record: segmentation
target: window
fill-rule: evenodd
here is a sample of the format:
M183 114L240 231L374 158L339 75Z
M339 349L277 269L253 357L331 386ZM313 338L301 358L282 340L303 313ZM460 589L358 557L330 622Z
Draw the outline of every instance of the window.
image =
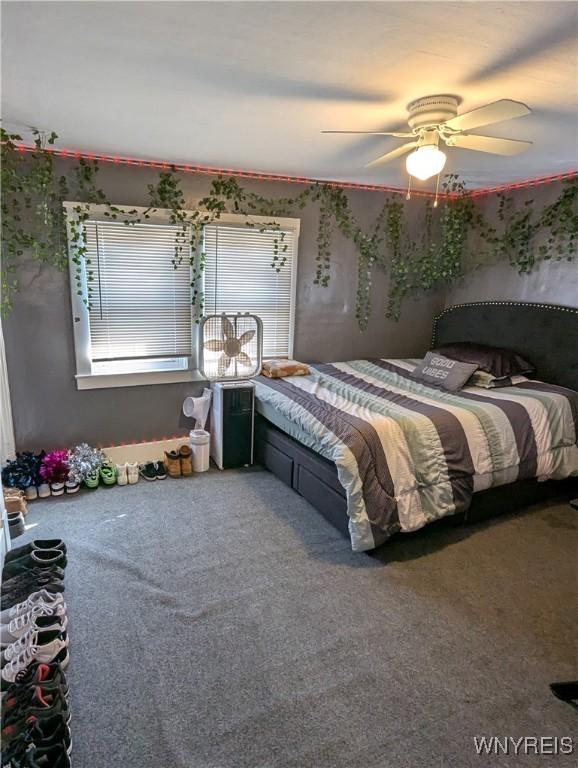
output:
M127 225L122 221L113 221L105 215L106 206L91 206L88 220L80 224L75 217L75 203L66 203L69 228L84 226L87 251L79 292L75 265L71 262L71 282L78 389L198 380L196 352L196 325L192 318L191 295L191 272L187 253L175 270L173 262L177 238L182 238L182 229L169 224L168 212L158 211L146 222ZM290 357L292 349L298 220L278 220L284 234L246 226L246 218L238 215L223 215L217 224L205 227L206 268L204 282L206 313L251 311L261 316L264 328L264 356ZM275 238L279 239L279 249L287 261L279 273L271 267ZM85 303L90 291L90 309ZM91 281L87 279L86 269L91 271ZM258 227L260 220L252 218Z
M205 251L206 255L204 289L206 315L224 312L248 312L259 315L263 323L263 358L287 358L292 356L298 227L298 220L284 220L280 231L269 230L261 231L256 227L248 227L242 222L237 223L224 221L205 227ZM278 272L272 267L272 260L275 248L275 239L278 243L279 256L287 259Z

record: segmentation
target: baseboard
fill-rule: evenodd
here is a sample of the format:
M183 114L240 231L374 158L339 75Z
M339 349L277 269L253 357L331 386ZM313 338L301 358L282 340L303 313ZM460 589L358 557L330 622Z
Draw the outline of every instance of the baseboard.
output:
M187 435L182 437L159 441L122 445L109 447L103 450L112 463L136 462L141 463L163 459L165 451L170 451L188 442Z

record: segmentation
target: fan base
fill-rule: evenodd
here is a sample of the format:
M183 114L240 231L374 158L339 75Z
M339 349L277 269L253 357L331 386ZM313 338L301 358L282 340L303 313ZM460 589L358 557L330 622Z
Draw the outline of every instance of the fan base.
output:
M409 113L408 122L409 126L413 129L420 129L425 127L438 125L456 116L458 112L458 107L461 101L459 97L452 95L433 95L414 100L406 107Z

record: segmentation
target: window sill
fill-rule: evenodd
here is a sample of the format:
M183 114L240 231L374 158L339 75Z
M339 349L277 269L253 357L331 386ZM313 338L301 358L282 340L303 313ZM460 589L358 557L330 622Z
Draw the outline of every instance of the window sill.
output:
M167 371L156 371L132 373L97 374L80 374L75 376L78 390L154 385L187 382L203 382L207 381L198 370L171 370Z

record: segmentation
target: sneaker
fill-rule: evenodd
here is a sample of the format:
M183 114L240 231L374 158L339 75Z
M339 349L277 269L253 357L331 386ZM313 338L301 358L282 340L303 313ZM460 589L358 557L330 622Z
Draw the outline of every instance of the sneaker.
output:
M29 694L23 700L2 718L1 736L4 744L9 744L19 737L32 724L37 721L59 716L67 726L70 720L70 713L66 699L58 692L43 691L39 685L30 690Z
M126 466L127 466L128 483L131 484L137 484L139 477L139 466L137 462L128 462Z
M5 610L0 613L0 624L7 624L13 619L17 617L28 613L37 605L41 603L48 606L56 606L64 602L63 595L53 593L46 590L39 590L29 595L27 599L17 604L11 608Z
M29 554L34 550L58 550L66 554L66 544L60 539L36 539L29 543L13 549L6 553L4 560L7 563L24 555Z
M31 593L41 590L45 590L52 593L60 593L65 591L64 580L50 576L46 576L29 583L29 582L20 583L11 590L1 595L1 607L3 611L11 608L29 597Z
M67 633L55 630L48 632L37 632L30 643L19 656L13 659L3 667L0 676L3 691L16 681L17 675L31 664L36 662L49 664L53 662L59 662L64 671L69 663L69 657L67 649L68 641Z
M100 479L104 485L111 486L116 484L116 476L114 467L110 463L106 463L101 466L100 471Z
M56 616L38 616L31 622L27 630L17 639L7 646L2 652L0 658L3 665L20 655L30 644L34 642L39 632L48 632L52 631L65 632L68 622L67 615L62 617Z
M155 481L157 478L156 470L152 462L149 462L144 465L141 465L139 471L142 478L148 481Z
M3 595L26 584L32 585L36 582L48 578L54 578L60 580L64 580L64 570L58 566L53 566L48 568L34 568L30 570L22 572L9 578L2 583L1 594ZM35 589L30 589L29 592L36 591Z
M47 748L39 747L35 747L26 753L25 762L22 763L22 768L71 768L70 758L65 745L64 744Z
M181 466L181 472L183 476L190 476L193 474L192 451L191 447L187 444L183 444L179 449L180 462Z
M182 473L181 466L180 457L178 451L173 450L169 451L165 451L165 458L164 463L168 472L169 476L175 478L180 477Z
M38 487L38 497L41 498L46 498L50 496L51 495L50 486L48 483L41 483Z
M32 500L36 500L38 497L38 490L36 486L34 485L29 485L25 490L25 496L27 500L28 501Z
M8 580L22 573L28 572L36 568L50 568L54 566L64 569L67 563L67 559L65 554L59 550L33 550L33 551L9 562L5 564L2 574L4 579Z
M100 475L99 470L94 470L93 472L88 474L84 479L84 484L87 488L94 489L98 487L100 479Z
M34 625L37 618L44 617L51 617L60 619L64 629L68 622L66 614L66 604L62 601L55 604L49 604L39 603L33 606L29 612L13 618L9 623L0 627L0 645L5 646L9 645L17 640L24 634Z
M60 664L56 663L47 664L39 663L34 663L18 674L14 683L8 687L3 695L2 702L2 711L6 712L14 706L21 700L30 687L39 686L43 689L54 689L58 688L64 697L68 699L68 683Z
M115 464L116 481L119 486L123 486L128 484L128 463L122 464Z
M19 512L17 513L7 513L8 518L9 530L10 538L13 539L25 533L25 527L23 515Z
M155 470L156 475L156 479L161 480L166 479L166 471L164 463L161 461L156 461L152 463Z
M29 722L27 718L25 729L16 737L11 740L8 746L2 753L3 766L10 768L27 765L24 761L29 753L38 757L40 752L46 757L53 748L64 748L66 754L71 755L71 737L66 714L60 713L49 716L45 716ZM40 763L36 760L36 765L52 766L56 764L52 756L49 762Z
M67 480L65 483L65 490L66 494L74 494L78 492L80 488L80 483L74 480Z

